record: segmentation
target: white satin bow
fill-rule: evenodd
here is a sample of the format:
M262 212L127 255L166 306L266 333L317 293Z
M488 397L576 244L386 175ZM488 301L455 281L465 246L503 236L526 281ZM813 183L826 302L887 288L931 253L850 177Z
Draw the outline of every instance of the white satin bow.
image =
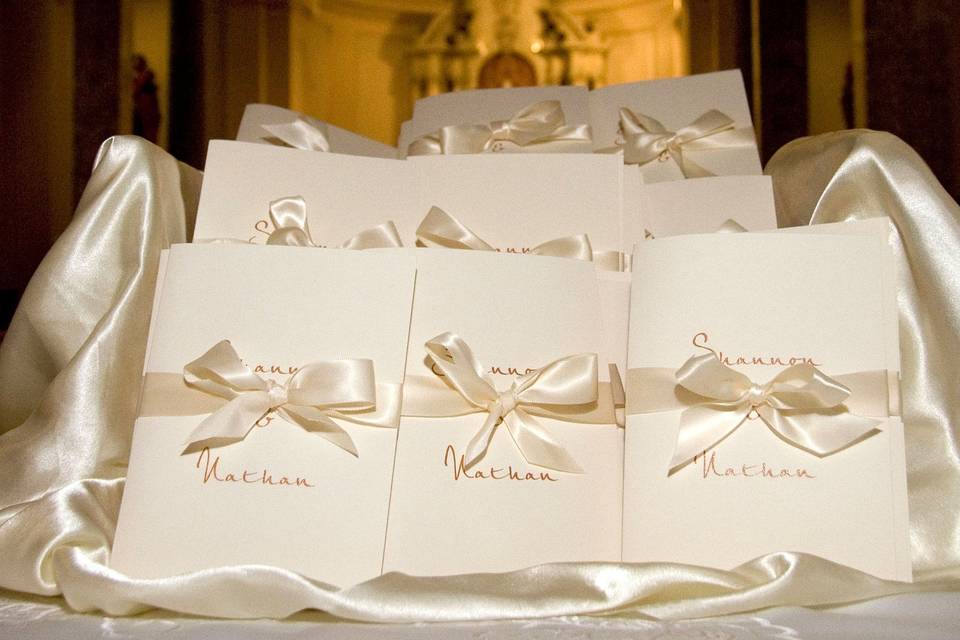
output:
M874 431L881 421L852 414L843 404L851 394L850 389L807 363L796 364L785 369L765 384L756 384L743 374L722 363L713 353L691 357L676 373L676 381L679 386L701 397L702 402L686 409L682 412L675 450L669 466L670 471L713 447L741 425L753 413L760 417L774 432L795 446L821 456L828 455L846 447Z
M288 145L298 149L323 152L330 152L330 146L327 136L325 124L318 121L314 123L298 117L294 122L289 123L261 125L265 130Z
M325 246L314 241L309 230L305 200L300 196L289 196L272 201L269 206L269 216L275 230L269 234L266 243L270 245L278 245L320 247ZM403 246L399 234L392 220L360 232L342 243L338 248L351 249L393 248Z
M496 429L501 423L505 424L522 455L531 464L571 473L582 473L582 469L570 455L523 407L530 405L548 405L574 408L579 405L588 405L596 402L598 397L597 354L583 354L568 356L514 379L509 389L498 391L463 339L453 333L446 332L428 341L426 347L430 359L443 375L446 383L451 386L478 411L487 412L487 418L469 443L464 455L465 468L470 468L484 457Z
M424 246L493 251L498 250L484 241L459 220L434 205L421 222L416 231L418 243ZM531 254L578 259L589 261L593 261L593 253L588 236L583 234L555 239L538 245L528 250Z
M330 417L358 420L342 413L373 410L377 404L373 362L367 359L348 359L307 364L298 370L282 385L254 374L241 360L228 340L223 340L183 368L183 379L187 385L209 394L228 399L228 403L210 414L190 433L183 454L195 452L207 447L219 447L242 441L259 420L271 412L276 412L288 421L322 437L357 457L358 453L351 436Z
M715 174L685 157L683 150L717 149L722 148L748 146L755 144L752 129L736 129L734 120L718 110L709 110L688 125L672 132L653 117L622 107L620 111L619 127L623 140L617 144L623 151L625 164L645 164L654 160L670 157L675 161L686 178L709 177Z
M519 146L557 142L578 141L591 142L591 133L589 125L566 125L560 102L555 100L547 100L524 107L508 120L479 124L465 124L445 126L434 132L415 139L408 147L407 155L466 154L490 152L498 142L511 142Z

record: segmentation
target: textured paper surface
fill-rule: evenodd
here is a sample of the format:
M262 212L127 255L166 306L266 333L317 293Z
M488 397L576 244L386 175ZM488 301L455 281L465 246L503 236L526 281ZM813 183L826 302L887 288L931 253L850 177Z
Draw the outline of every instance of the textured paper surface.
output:
M624 107L655 118L669 130L674 131L686 126L711 109L719 110L734 120L736 128L752 127L752 123L742 77L738 69L676 78L612 85L591 91L589 95L590 119L595 150L614 147L618 138L619 108ZM762 175L758 152L755 144L749 147L684 152L689 158L717 175ZM674 161L670 160L645 163L641 168L647 182L682 179L683 175Z
M267 426L253 429L243 442L210 450L209 458L201 454L180 455L187 437L205 416L139 418L136 424L129 471L111 561L114 567L134 577L153 578L218 566L245 564L267 564L290 569L326 583L343 586L380 575L396 434L396 430L341 422L361 454L356 458L325 440L275 416ZM247 365L286 370L315 361L345 358L372 358L378 383L402 382L415 270L409 257L399 254L218 244L174 246L170 251L151 339L146 371L175 373L221 339L229 339ZM247 469L246 481L225 481L227 472L242 478ZM282 383L284 374L259 373ZM282 475L295 486L279 485ZM298 477L313 486L295 485ZM218 470L209 471L218 456ZM269 474L275 484L263 480Z
M556 238L587 233L594 250L619 250L623 168L618 156L586 154L512 155L476 154L438 157L419 156L408 159L420 174L420 208L425 214L431 206L438 206L461 221L487 242L501 250L519 251Z
M623 561L674 561L728 569L766 553L785 550L812 553L887 579L910 580L902 423L895 417L883 422L880 434L822 459L784 443L759 420L748 421L701 458L668 477L667 468L674 447L680 411L628 416L625 450ZM678 367L691 356L706 353L691 344L698 332L709 334L708 345L730 357L811 357L827 375L897 368L889 353L888 299L892 292L883 279L890 253L877 235L817 237L806 234L715 234L658 240L640 245L635 256L628 363L630 367ZM734 367L760 383L782 371L783 366L743 365ZM777 472L777 477L743 477L743 465L764 465ZM801 468L814 478L779 477L782 468L796 476Z
M432 205L440 206L494 246L506 250L521 250L562 236L587 233L596 250L618 250L620 246L623 168L616 157L590 154L507 155L468 155L437 157L417 157L404 161L313 152L231 141L211 141L199 206L194 241L229 238L263 244L274 227L269 222L269 202L279 198L298 195L305 199L310 230L316 243L335 247L355 234L389 220L395 223L405 246L415 246L417 228Z
M305 199L310 230L316 244L337 246L359 232L392 219L405 238L411 236L423 214L419 211L414 168L405 161L309 151L242 142L216 140L210 142L193 241L229 238L264 244L273 228L269 221L269 205L271 201L288 196L301 196Z
M455 456L446 456L451 446L459 456L485 419L483 412L454 418L404 418L401 422L384 569L424 575L511 570L546 562L599 560L616 561L620 558L620 510L622 431L613 425L574 424L543 418L536 419L559 439L586 472L582 474L548 472L557 481L454 478ZM424 359L423 343L444 331L455 331L466 341L486 368L539 368L558 358L586 352L603 350L596 277L590 264L563 259L435 249L417 252L418 278L408 359L408 375L433 376ZM485 457L470 473L493 468L508 476L510 467L523 474L549 471L526 463L506 429L499 428ZM507 389L513 376L494 374L499 389Z
M684 234L716 232L727 220L732 220L749 231L776 230L777 224L772 182L768 176L722 176L643 184L639 186L639 208L632 211L624 210L624 240L627 247L644 239L648 231L658 238Z

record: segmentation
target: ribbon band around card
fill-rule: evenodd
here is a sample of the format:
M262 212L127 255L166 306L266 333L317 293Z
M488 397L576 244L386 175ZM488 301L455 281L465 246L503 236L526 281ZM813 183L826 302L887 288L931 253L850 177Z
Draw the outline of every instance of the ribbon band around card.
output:
M209 394L186 385L181 374L158 372L147 372L143 378L139 417L173 417L211 414L226 405L230 401L225 398ZM368 410L352 411L334 411L334 417L359 424L388 428L397 428L399 424L404 385L397 383L388 383L376 382L376 407Z
M884 370L858 372L830 377L809 362L803 361L787 366L765 383L759 384L723 362L713 353L689 358L679 370L663 368L635 368L627 371L627 415L681 410L675 446L668 473L672 473L702 453L716 446L748 420L758 418L786 442L819 457L831 455L875 434L885 418L899 413L899 393L893 382L896 378Z
M351 436L336 420L343 420L365 425L397 428L402 397L401 385L386 385L376 382L373 361L361 358L311 362L290 370L282 385L269 377L262 377L245 364L228 340L221 340L199 357L184 366L182 374L148 373L144 376L140 416L207 415L188 435L183 454L241 442L265 418L274 414L329 442L355 456L359 454Z
M627 369L624 384L627 415L635 415L682 410L701 402L701 397L677 384L675 368L644 367ZM831 376L851 390L851 394L844 404L852 413L880 418L900 415L899 379L895 373L884 369Z
M406 377L403 387L403 402L402 415L412 417L453 417L482 412L483 410L470 403L461 395L451 389L437 376L410 375ZM530 405L524 408L531 415L582 424L596 424L601 425L616 424L616 386L608 382L598 382L598 399L592 403L574 406L554 405Z

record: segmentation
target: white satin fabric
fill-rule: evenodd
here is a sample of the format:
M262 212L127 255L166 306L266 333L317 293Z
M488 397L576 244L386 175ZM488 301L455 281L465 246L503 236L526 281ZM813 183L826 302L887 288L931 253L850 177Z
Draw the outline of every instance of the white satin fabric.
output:
M173 242L185 241L195 214L200 176L153 145L132 137L115 137L104 144L72 225L59 240L32 279L0 350L0 525L0 587L40 595L62 595L72 609L121 615L159 608L185 613L233 618L284 617L305 609L319 609L344 618L368 621L444 621L521 618L600 613L675 619L722 615L779 606L834 605L908 591L957 590L960 585L960 461L958 457L958 324L960 320L960 212L912 149L890 135L860 131L803 139L785 147L770 163L783 225L889 215L903 235L899 248L904 394L915 585L886 582L812 556L785 551L764 556L728 572L675 564L551 564L510 573L428 578L389 574L341 591L284 570L262 566L225 567L159 580L134 580L108 568L136 404L159 251Z

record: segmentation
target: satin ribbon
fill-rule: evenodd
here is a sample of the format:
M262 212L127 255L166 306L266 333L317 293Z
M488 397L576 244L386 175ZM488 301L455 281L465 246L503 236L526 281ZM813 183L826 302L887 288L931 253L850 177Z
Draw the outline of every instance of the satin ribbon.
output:
M628 414L664 411L683 406L675 449L669 467L671 472L717 444L735 430L749 417L758 416L778 435L794 446L820 456L826 456L845 448L871 434L883 420L853 414L850 405L871 415L882 417L890 415L887 372L865 372L837 377L856 385L858 397L839 379L829 377L807 362L787 367L765 384L757 384L741 373L724 364L713 353L692 357L674 374L671 385L660 369L635 369L628 371Z
M544 145L551 143L577 141L590 142L592 138L589 125L566 125L560 102L555 100L547 100L524 107L508 120L491 122L487 124L465 124L445 126L434 132L415 139L408 147L407 155L472 154L492 151L497 142L510 142L519 146Z
M288 145L298 149L323 152L331 152L325 124L320 122L312 123L302 118L298 119L290 123L261 125L265 130Z
M416 231L418 243L428 247L438 247L492 251L498 250L483 240L459 220L434 205L421 222ZM570 258L588 261L593 261L593 253L588 236L583 234L555 239L538 245L530 249L529 253L539 255Z
M625 164L645 164L654 160L670 157L677 163L685 178L708 177L716 175L683 155L685 151L755 146L754 131L750 128L735 129L735 120L715 109L708 111L686 126L672 132L653 117L636 113L624 106L620 111L620 129L623 139L622 143L618 142L618 147L623 149Z
M713 233L743 233L750 231L731 218L723 222ZM656 239L655 234L645 227L644 231L645 239Z
M269 206L269 218L275 229L267 238L267 245L280 245L318 247L323 246L313 240L309 230L305 200L299 196L289 196L272 201ZM360 232L342 243L339 248L360 250L364 249L401 247L402 243L397 229L391 220L377 226Z
M220 447L242 441L259 420L271 412L276 412L288 421L322 437L355 456L359 454L350 435L331 418L351 419L348 413L370 411L376 407L376 389L373 364L369 359L347 359L307 364L295 372L283 385L256 375L242 362L229 341L223 340L183 368L183 379L186 385L211 395L227 399L227 403L209 415L189 434L183 455L209 447Z
M559 359L541 368L515 378L509 389L499 392L464 340L454 333L446 332L426 342L428 358L449 387L453 388L466 402L465 412L487 412L487 417L467 446L464 456L465 468L469 469L483 458L498 426L504 424L526 461L531 464L569 473L582 473L582 469L565 449L536 421L527 409L534 410L544 405L559 412L555 416L563 420L563 411L574 413L581 409L588 412L594 411L598 398L598 360L596 354L578 354ZM405 415L436 416L433 412L411 413L405 408Z

